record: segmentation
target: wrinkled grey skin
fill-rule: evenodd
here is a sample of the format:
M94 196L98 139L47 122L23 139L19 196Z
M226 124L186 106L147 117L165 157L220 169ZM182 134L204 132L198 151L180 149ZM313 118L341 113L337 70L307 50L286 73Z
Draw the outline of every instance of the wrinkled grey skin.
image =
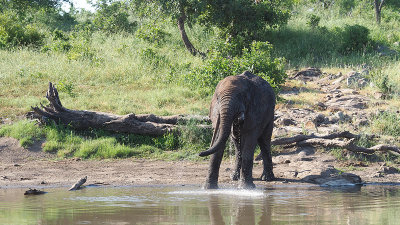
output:
M205 186L206 189L213 189L218 188L218 182L219 170L226 142L232 131L231 138L235 146L236 152L236 167L232 179L236 180L240 179L240 188L254 188L252 174L254 151L257 144L260 146L264 167L261 179L269 181L274 179L270 146L273 124L275 101L275 96L272 87L265 80L246 71L242 74L235 76L230 76L220 81L216 88L211 104L209 116L212 122L214 131L211 146L208 150L200 153L199 156L205 156L213 154L211 157L208 176Z

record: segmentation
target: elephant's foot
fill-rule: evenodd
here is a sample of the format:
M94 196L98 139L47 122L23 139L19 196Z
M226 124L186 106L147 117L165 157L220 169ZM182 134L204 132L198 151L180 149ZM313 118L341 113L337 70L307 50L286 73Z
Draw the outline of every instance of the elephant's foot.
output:
M256 187L254 183L251 181L246 181L242 180L239 185L239 188L242 189L254 189Z
M240 176L240 172L239 171L235 171L231 176L231 178L234 182L235 181L239 180Z
M206 182L203 187L205 189L218 189L219 188L217 183L214 183Z
M261 177L261 180L264 181L271 181L275 180L275 177L272 171L270 172L266 172L264 171Z

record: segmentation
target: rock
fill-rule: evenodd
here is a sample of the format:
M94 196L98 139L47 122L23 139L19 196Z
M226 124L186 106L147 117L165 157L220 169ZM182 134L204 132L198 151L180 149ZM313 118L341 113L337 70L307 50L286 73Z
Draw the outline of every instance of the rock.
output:
M365 126L369 125L369 120L367 119L358 119L355 121L355 125L359 127L361 126Z
M383 166L379 169L381 170L377 172L379 173L388 174L392 174L399 173L399 170L397 168L388 166Z
M390 56L397 55L398 53L397 51L393 50L388 47L384 45L378 45L376 50L379 54L379 56Z
M355 71L352 71L347 74L346 84L350 87L361 88L362 88L368 85L368 80L359 73Z
M318 102L315 104L315 108L321 111L323 111L327 109L327 107L324 103L320 102Z
M337 85L341 83L345 78L344 76L340 76L340 77L336 79L336 80L332 82L332 85Z
M295 79L306 81L312 80L317 77L320 77L322 74L321 70L317 68L310 67L310 68L305 69L300 71L296 73L293 77Z
M368 100L364 97L360 95L347 95L343 96L337 95L332 98L325 103L330 111L346 110L347 111L357 111L360 109L364 109L368 108L367 103Z
M287 118L282 118L281 122L280 123L281 125L286 126L294 125L295 127L296 123L293 119Z
M373 95L375 99L385 99L386 98L386 94L385 94L382 92L377 91L377 93L376 91Z
M341 111L339 111L335 113L335 117L338 118L338 122L348 122L352 120L352 119L349 115L345 114Z
M332 167L330 167L323 171L318 175L311 175L307 176L302 179L303 181L318 184L322 186L340 186L357 185L362 184L362 179L357 175L349 173L344 173Z
M29 188L29 190L25 191L24 195L34 195L45 194L46 192L40 190L34 189Z
M328 120L325 116L325 115L320 113L316 115L313 119L313 120L317 126L318 125L319 125L327 122Z

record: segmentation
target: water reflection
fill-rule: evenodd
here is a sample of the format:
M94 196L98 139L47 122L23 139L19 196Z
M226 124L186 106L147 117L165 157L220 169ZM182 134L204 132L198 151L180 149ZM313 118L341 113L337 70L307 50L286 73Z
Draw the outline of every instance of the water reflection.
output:
M23 190L15 189L0 189L0 224L216 224L268 224L286 223L295 224L397 224L397 212L400 208L400 197L399 186L369 186L337 189L305 186L273 186L266 189L260 189L251 191L232 189L225 189L209 191L194 187L138 187L116 188L88 188L81 191L71 192L61 189L49 189L46 195L24 197Z

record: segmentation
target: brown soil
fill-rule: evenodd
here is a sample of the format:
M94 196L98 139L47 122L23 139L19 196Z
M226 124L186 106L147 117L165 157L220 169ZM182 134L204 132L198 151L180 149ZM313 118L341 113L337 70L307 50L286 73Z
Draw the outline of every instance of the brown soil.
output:
M16 139L2 137L0 141L0 188L26 187L53 187L70 186L84 176L88 176L87 185L96 183L115 186L128 185L203 185L208 169L208 161L197 162L189 161L165 161L141 159L95 160L63 159L58 161L55 156L42 151L40 142L27 149L21 147ZM304 183L301 179L309 175L316 174L327 168L340 168L352 166L354 170L349 172L359 175L366 182L376 182L381 183L398 181L400 177L399 173L385 173L382 164L372 163L367 166L361 163L353 162L338 162L330 155L323 153L315 152L312 148L306 149L291 149L287 153L274 157L274 171L277 181L269 182L255 180L256 186L280 183ZM221 164L220 175L220 184L225 184L233 186L238 183L230 180L233 166L233 160L226 160ZM262 165L255 161L253 174L256 179L262 172Z

